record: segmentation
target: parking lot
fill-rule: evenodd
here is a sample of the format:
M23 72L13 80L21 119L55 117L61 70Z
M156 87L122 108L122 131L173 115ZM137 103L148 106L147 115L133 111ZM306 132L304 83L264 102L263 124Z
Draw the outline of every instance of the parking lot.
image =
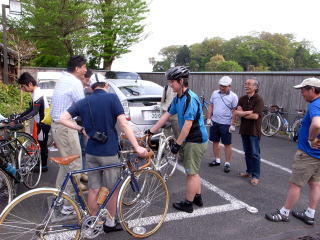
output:
M262 176L258 186L251 186L248 181L237 176L239 172L245 170L245 165L241 141L239 134L233 134L233 160L230 173L223 173L223 166L217 167L207 167L212 157L212 147L211 142L203 160L201 169L202 191L205 206L201 208L195 207L195 211L191 214L176 211L172 206L172 202L179 201L184 198L184 184L185 178L182 166L179 166L173 177L168 182L170 197L170 206L166 221L157 233L148 238L151 239L233 239L246 240L253 239L298 239L303 236L311 235L320 231L318 222L312 227L306 225L291 216L289 223L273 223L265 220L264 214L282 207L286 196L292 158L296 149L296 143L289 141L285 136L277 136L270 138L263 137L261 141L261 154L262 158L261 169ZM54 186L57 166L51 164L49 172L44 173L41 186ZM307 188L305 188L297 205L297 209L305 208L307 203ZM108 234L111 239L130 239L129 235L123 231ZM258 213L254 214L246 210L249 205L258 209ZM105 239L106 235L102 234L96 239ZM320 220L316 212L316 221ZM222 153L222 162L225 157ZM57 153L52 151L52 155Z

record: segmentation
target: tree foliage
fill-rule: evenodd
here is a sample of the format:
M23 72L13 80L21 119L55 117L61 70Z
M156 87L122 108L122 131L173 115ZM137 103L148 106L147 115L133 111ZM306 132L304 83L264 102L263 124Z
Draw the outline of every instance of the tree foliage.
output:
M295 69L311 69L320 67L320 53L307 41L297 42L292 34L286 34L262 32L246 36L237 36L227 41L221 38L206 39L202 42L193 44L189 46L190 52L190 60L189 64L185 64L193 71L281 71L287 71ZM171 60L177 58L179 48L176 48L176 52L172 51L170 56L170 60L164 56L162 63L170 62L181 63Z

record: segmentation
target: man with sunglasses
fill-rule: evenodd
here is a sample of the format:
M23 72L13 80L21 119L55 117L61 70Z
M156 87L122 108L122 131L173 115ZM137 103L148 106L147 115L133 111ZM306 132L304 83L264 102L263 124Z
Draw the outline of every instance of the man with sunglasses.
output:
M289 188L284 206L281 209L269 214L265 215L266 219L275 222L289 222L289 213L299 199L302 187L308 183L309 187L309 201L307 209L302 211L292 211L292 215L306 224L313 225L314 223L315 210L320 198L320 79L314 78L306 78L298 85L294 86L294 88L299 89L302 96L309 103L307 112L302 122L299 133L298 142L298 150L296 151L294 161L292 167L292 174L289 183Z

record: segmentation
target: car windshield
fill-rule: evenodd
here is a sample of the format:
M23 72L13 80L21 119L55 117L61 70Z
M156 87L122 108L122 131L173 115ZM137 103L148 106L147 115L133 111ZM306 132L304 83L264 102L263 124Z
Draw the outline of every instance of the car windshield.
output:
M52 80L53 81L43 81L39 82L39 87L42 89L54 89L55 87L56 82Z
M157 85L141 85L139 86L125 86L119 87L119 88L125 96L133 96L150 95L162 95L163 88L161 86Z
M108 71L110 72L106 72L106 78L109 79L128 79L137 80L141 80L141 78L138 73L132 72L118 72Z

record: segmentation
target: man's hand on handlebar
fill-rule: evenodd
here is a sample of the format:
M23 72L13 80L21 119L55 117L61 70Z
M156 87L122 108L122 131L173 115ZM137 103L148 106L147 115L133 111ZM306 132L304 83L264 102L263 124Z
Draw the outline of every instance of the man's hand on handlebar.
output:
M140 157L147 157L148 156L148 152L147 149L140 146L138 146L135 150Z
M174 140L170 142L170 149L173 154L177 154L179 151L181 147L181 145L177 144Z
M149 135L154 135L154 133L149 130L151 129L147 129L144 133L144 134Z

